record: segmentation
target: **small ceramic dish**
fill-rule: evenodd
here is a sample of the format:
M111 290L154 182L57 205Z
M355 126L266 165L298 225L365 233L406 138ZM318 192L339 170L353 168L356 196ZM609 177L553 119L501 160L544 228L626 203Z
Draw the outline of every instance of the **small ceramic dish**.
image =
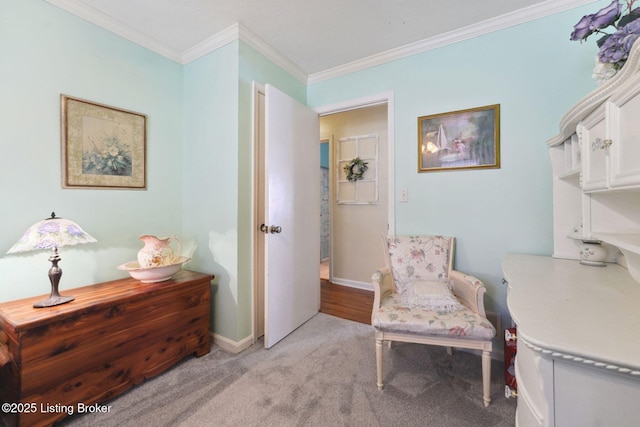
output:
M168 280L182 268L182 265L191 259L187 257L179 257L177 261L169 265L157 267L141 268L138 261L132 261L121 265L116 268L127 271L133 278L139 280L144 283L151 283L160 282Z

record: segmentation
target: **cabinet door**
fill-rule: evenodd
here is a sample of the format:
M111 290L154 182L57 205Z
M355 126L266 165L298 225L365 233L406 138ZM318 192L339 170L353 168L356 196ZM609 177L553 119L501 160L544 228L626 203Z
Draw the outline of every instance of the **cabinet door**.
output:
M609 148L610 164L609 184L611 188L627 187L640 185L640 98L640 86L636 85L635 89L631 91L625 91L618 97L612 98L609 104L607 113L610 125L610 138L612 142Z
M553 426L554 401L553 394L553 363L551 359L542 357L526 345L523 340L518 339L515 365L518 390L516 419L518 425L530 427L547 426Z
M640 418L640 408L638 404L640 397L640 382L631 375L620 375L614 370L595 369L586 364L557 360L554 364L555 414L555 423L556 427L567 426L637 426Z
M596 110L584 120L580 127L579 135L581 139L581 143L583 152L583 168L582 187L584 191L598 190L607 188L607 150L604 142L607 138L605 119L605 112L604 105Z

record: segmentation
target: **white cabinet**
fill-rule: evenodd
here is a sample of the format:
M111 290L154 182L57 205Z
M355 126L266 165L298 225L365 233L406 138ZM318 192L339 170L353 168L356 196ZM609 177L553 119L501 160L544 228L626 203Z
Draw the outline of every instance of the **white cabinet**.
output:
M640 287L623 267L613 264L600 268L582 265L572 260L562 260L550 257L516 254L508 254L503 260L503 273L509 287L507 304L512 317L518 328L518 350L516 360L516 375L518 386L516 424L520 427L595 427L599 426L638 427L640 420L640 340L636 338L640 320L637 313L640 305Z
M636 74L635 78L630 81L612 96L607 104L609 123L609 133L611 144L607 149L609 157L609 184L610 188L640 187L640 75Z
M516 374L518 386L517 426L546 426L553 425L554 402L553 365L552 361L533 351L523 340L519 340L517 349L516 366Z
M569 426L603 426L630 427L637 426L640 422L640 411L638 407L638 402L640 398L640 381L628 375L621 375L588 366L584 364L559 359L553 361L554 383L555 388L554 395L556 410L554 415L556 427Z
M554 255L561 258L577 258L578 254L575 242L567 237L570 231L581 221L582 209L582 193L580 183L582 164L584 160L583 150L576 133L551 146L550 151L552 166L554 172L553 215L554 230L560 230L554 236Z
M509 285L507 304L511 315L518 328L518 351L516 361L516 376L518 384L518 403L516 423L519 427L542 426L557 427L640 426L640 341L638 337L640 297L640 39L635 44L625 65L615 77L578 102L560 121L560 134L548 141L553 173L554 257L508 254L503 261L503 274ZM580 240L600 240L610 253L605 268L578 264Z
M635 280L640 282L640 40L634 46L624 67L615 77L581 100L560 121L560 134L548 141L554 177L553 186L554 221L554 256L559 258L580 259L580 249L576 241L569 236L577 224L581 224L581 239L586 240L600 240L608 251L607 262L618 262L627 268ZM581 162L576 173L575 162L567 162L574 151L574 140L577 136Z
M582 188L587 192L608 189L623 189L640 187L640 95L640 75L636 75L632 79L617 89L613 95L580 123L577 128L584 151L583 183Z

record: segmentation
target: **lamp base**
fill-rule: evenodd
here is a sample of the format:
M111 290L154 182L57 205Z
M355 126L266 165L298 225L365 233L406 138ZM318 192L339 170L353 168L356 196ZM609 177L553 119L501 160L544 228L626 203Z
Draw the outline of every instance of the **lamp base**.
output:
M44 308L64 304L74 300L74 297L62 296L58 292L59 282L62 275L62 269L57 265L61 259L58 253L58 248L54 246L49 260L52 264L48 274L51 285L51 292L49 297L45 300L37 302L33 304L33 308Z
M54 306L64 304L74 300L74 297L57 295L52 295L45 300L40 301L33 304L33 308L42 308Z

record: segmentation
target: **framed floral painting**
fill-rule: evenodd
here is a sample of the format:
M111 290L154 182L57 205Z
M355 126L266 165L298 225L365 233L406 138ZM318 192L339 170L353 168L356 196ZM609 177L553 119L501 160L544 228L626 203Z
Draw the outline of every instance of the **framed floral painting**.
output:
M423 172L467 169L500 168L500 104L486 106L420 117L418 119L418 171Z
M67 96L61 94L62 184L63 188L146 189L146 115Z

